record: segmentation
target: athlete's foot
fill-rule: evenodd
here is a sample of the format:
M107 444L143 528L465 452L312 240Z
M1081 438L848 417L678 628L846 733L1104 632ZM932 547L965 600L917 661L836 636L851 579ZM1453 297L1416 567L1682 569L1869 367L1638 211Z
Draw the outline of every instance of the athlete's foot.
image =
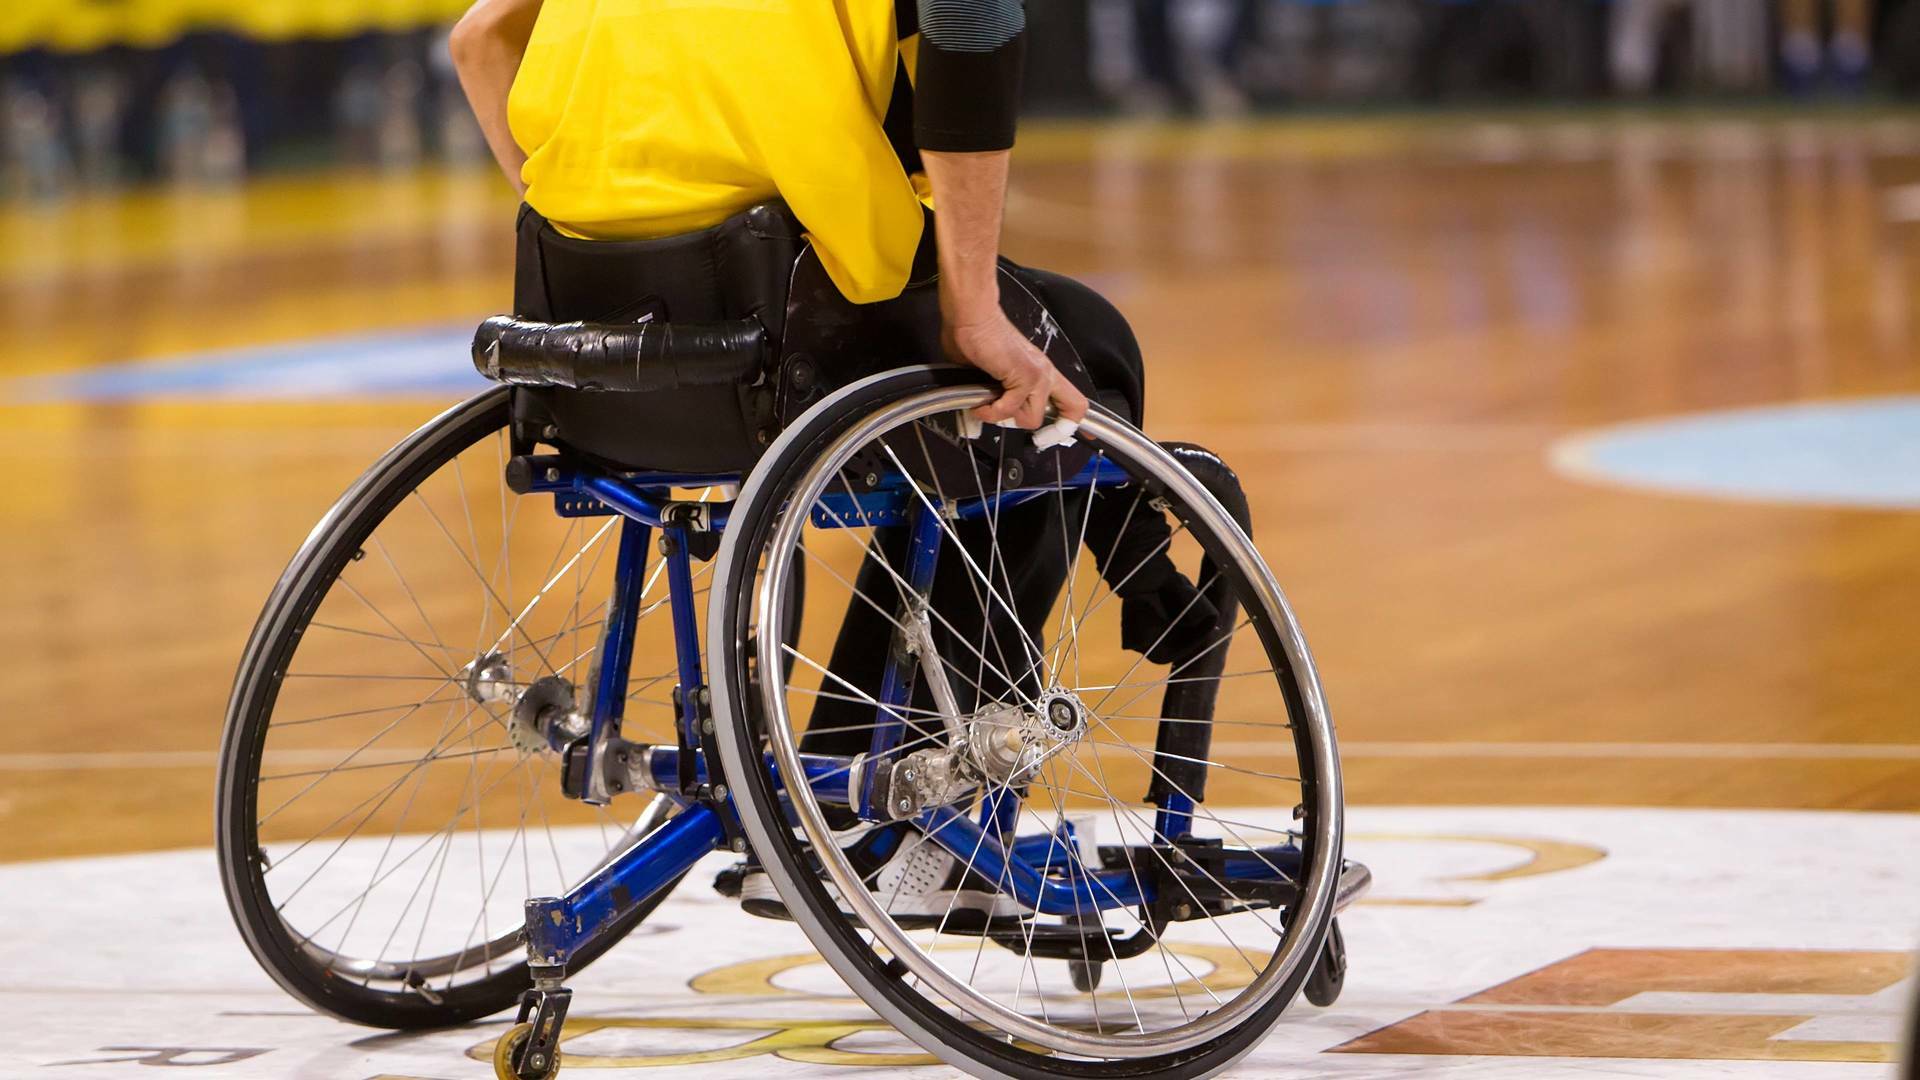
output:
M857 831L842 848L852 869L866 884L867 890L896 924L910 928L940 925L950 929L981 929L994 920L1022 918L1033 912L996 888L991 881L967 869L948 850L906 825L894 825ZM738 896L744 911L763 918L791 920L791 914L763 867L750 860L739 865ZM856 915L842 898L838 903L844 915ZM827 891L839 899L839 890L828 881Z

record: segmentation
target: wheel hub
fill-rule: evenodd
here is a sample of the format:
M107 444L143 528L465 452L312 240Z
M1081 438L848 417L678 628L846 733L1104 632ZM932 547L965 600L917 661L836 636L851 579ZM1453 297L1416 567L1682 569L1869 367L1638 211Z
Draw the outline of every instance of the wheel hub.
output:
M484 706L506 706L505 721L510 741L524 755L539 753L553 746L556 738L576 738L585 733L587 725L577 706L575 689L569 681L555 676L545 676L526 686L519 684L509 660L499 652L490 652L467 664L460 673L462 685L470 699Z
M503 704L511 706L521 696L513 680L513 670L506 657L498 652L489 652L466 665L460 672L464 689L472 700L481 704Z
M1056 689L1045 693L1037 701L1033 716L1036 721L1036 734L1056 744L1079 739L1087 731L1087 711L1077 695L1070 690Z
M1015 783L1063 745L1082 739L1088 729L1087 710L1074 692L1058 689L1043 693L1029 708L999 702L982 709L966 723L968 744L974 764L985 777L1000 783Z

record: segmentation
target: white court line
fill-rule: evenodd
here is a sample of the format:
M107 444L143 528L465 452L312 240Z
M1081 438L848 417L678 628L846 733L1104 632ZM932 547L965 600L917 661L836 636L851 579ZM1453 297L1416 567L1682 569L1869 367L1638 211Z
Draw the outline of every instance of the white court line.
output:
M219 754L207 751L108 751L95 753L63 752L0 754L0 771L46 771L180 768L213 768L219 765ZM263 761L270 765L295 766L299 765L328 766L338 763L355 751L351 748L323 749L268 751ZM355 765L391 765L415 762L429 753L427 748L411 749L395 748L382 751L366 750L353 759ZM449 763L465 763L471 755L448 754L445 759Z
M1668 1005L1650 1006L1625 1003L1610 1005L1554 1005L1465 1002L1424 1005L1406 1003L1404 1007L1430 1012L1559 1014L1564 1015L1612 1015L1629 1014L1663 1016L1796 1016L1862 1018L1881 1018L1898 1021L1906 1015L1906 1009L1897 1007L1863 1008L1846 1007L1847 998L1834 995L1834 1002L1826 1004L1817 1012L1807 1008L1791 1008L1789 1002L1743 1002L1742 997L1764 998L1770 995L1724 995L1728 999L1724 1004L1714 999L1715 995L1701 994L1706 1000L1696 1005ZM1826 1041L1790 1039L1786 1042Z
M1642 1004L1628 1001L1607 1005L1567 1005L1488 1002L1433 1002L1390 997L1370 998L1366 1004L1371 1013L1401 1012L1518 1013L1573 1015L1738 1016L1804 1016L1818 1018L1856 1018L1902 1020L1909 1014L1904 1005L1878 1006L1870 1003L1884 993L1867 996L1817 995L1716 994L1700 993L1700 1004ZM0 997L49 997L137 998L162 993L168 997L195 995L232 998L232 989L171 986L158 989L0 986ZM218 1016L284 1019L310 1019L323 1023L334 1023L323 1015L290 1007L284 1011L224 1011ZM702 991L698 1003L707 1006L741 1005L762 1006L768 1001L764 994L726 994ZM594 1000L658 1005L659 995L596 986ZM848 1003L850 998L825 992L784 998L784 1002ZM1898 982L1890 990L1903 988Z
M1342 740L1338 746L1342 758L1387 758L1432 759L1487 757L1502 758L1628 758L1649 759L1920 760L1920 745L1904 744L1656 742L1442 742ZM1284 744L1243 741L1213 742L1215 754L1292 755L1292 749Z
M1520 759L1813 760L1920 760L1920 744L1525 742L1442 742L1346 740L1339 745L1343 759L1386 758L1415 759L1504 758ZM218 765L218 754L200 751L124 751L91 753L64 752L0 754L0 772L182 768L212 768ZM1211 745L1214 755L1292 756L1292 748L1283 742L1217 741ZM331 765L351 751L344 749L310 749L268 753L269 763ZM382 764L415 761L427 751L396 749L376 755L369 751L356 759L356 763Z

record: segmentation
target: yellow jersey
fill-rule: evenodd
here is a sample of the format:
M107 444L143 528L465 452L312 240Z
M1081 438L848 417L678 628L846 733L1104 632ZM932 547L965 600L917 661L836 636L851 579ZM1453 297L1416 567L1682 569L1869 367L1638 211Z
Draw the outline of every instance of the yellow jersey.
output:
M521 175L532 207L563 231L581 238L614 240L654 238L707 228L758 202L780 196L801 220L833 281L850 300L864 304L897 296L907 281L923 226L924 176L909 176L883 127L897 74L912 67L916 42L899 40L894 0L545 0L509 98L509 120L516 141L529 157Z

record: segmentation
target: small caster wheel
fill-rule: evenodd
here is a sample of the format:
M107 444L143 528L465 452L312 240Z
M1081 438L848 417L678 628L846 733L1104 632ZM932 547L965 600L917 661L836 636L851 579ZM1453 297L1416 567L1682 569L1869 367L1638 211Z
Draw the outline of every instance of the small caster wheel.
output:
M493 1057L493 1063L497 1080L551 1080L558 1075L561 1065L561 1053L557 1050L552 1051L551 1060L541 1063L521 1061L533 1029L532 1023L520 1023L512 1027L501 1036L496 1045ZM520 1068L523 1064L530 1067L524 1072Z
M1084 993L1092 993L1099 987L1102 977L1104 962L1096 960L1069 960L1068 967L1072 984L1077 991Z
M1337 918L1331 925L1320 955L1305 984L1304 993L1309 1002L1315 1006L1326 1007L1333 1005L1341 994L1347 969L1347 954L1339 923Z

